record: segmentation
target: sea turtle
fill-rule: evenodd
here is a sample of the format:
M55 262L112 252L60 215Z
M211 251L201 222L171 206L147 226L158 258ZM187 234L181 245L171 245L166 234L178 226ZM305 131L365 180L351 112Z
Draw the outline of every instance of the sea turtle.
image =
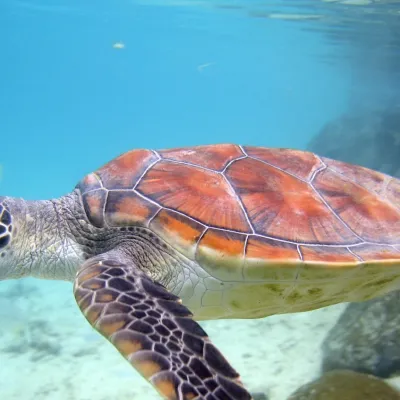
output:
M274 314L309 310L340 302L365 300L398 288L400 277L400 181L384 174L298 150L219 144L159 151L140 149L127 152L85 177L72 192L56 200L30 201L8 197L0 197L0 280L27 276L74 281L75 300L88 321L117 348L140 373L151 382L165 399L246 400L252 397L242 385L238 374L210 341L196 320L228 318L258 318Z

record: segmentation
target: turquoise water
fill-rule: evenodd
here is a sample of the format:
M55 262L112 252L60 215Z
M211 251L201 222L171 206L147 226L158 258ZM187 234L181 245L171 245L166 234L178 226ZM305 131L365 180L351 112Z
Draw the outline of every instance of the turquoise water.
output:
M328 66L317 61L311 54L325 51L322 38L278 21L251 18L245 13L211 7L193 6L188 2L183 6L155 6L130 2L18 2L8 1L1 3L2 61L0 68L1 84L1 133L7 137L7 152L3 152L1 161L3 168L2 191L10 195L32 198L47 198L68 192L83 175L124 151L138 147L160 148L216 142L233 142L272 146L304 147L325 121L341 113L348 101L346 89L349 79L345 65ZM112 47L118 41L126 45L120 50Z
M398 101L395 89L399 79L397 58L400 40L392 34L400 8L395 2L373 2L369 5L344 5L339 2L299 1L252 2L176 1L24 1L1 0L0 5L0 150L0 194L38 200L57 197L70 191L83 176L121 153L134 148L164 148L226 142L274 147L290 147L304 149L326 123L339 117L351 107L369 107ZM66 333L67 338L80 334L82 320L75 308L66 283L40 282L28 278L20 287L13 281L1 283L0 302L0 338L12 351L12 339L16 344L15 355L25 346L29 355L29 345L44 329L57 331L61 311L76 324ZM23 357L8 365L0 357L0 381L7 389L5 399L86 399L70 389L80 373L72 374L64 392L41 389L34 393L29 390L44 375L37 349L30 357L37 370L27 368ZM60 342L67 340L56 332L50 342L49 356L57 359ZM82 336L92 352L96 352L98 338L85 326ZM24 322L36 313L44 325L36 324L28 334L24 329ZM120 363L121 380L131 379L129 366ZM150 391L135 398L153 398ZM46 308L53 310L51 320L47 320ZM115 400L126 397L115 389ZM73 369L85 361L74 361ZM64 350L62 354L72 354L72 350Z

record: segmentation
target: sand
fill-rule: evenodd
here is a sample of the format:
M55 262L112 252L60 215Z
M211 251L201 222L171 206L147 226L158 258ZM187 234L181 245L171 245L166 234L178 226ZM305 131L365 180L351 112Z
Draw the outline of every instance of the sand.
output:
M20 281L4 282L0 285L0 387L2 400L108 400L160 400L153 388L129 365L109 343L90 327L76 306L72 293L72 284L64 282L51 282L29 279ZM241 374L244 382L251 392L263 392L268 395L270 400L285 400L292 391L318 376L321 358L320 345L327 332L334 324L345 306L341 304L312 312L274 316L259 320L209 321L202 323L210 337Z

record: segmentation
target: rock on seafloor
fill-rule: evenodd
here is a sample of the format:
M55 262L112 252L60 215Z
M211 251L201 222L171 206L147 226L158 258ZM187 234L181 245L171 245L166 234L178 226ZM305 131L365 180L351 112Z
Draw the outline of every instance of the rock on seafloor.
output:
M400 393L395 390L382 380L373 376L346 370L338 370L329 372L314 381L303 386L290 395L288 400L400 400Z
M372 111L368 110L347 113L335 120L328 122L310 142L307 149L322 156L367 167L400 178L400 107L390 107L385 109Z
M324 372L337 369L347 369L372 374L379 377L386 378L400 373L400 292L396 291L379 298L364 302L350 304L339 318L336 324L329 332L322 344L322 351L323 355L322 368Z
M268 396L265 394L261 392L255 392L257 393L252 393L253 400L269 400Z

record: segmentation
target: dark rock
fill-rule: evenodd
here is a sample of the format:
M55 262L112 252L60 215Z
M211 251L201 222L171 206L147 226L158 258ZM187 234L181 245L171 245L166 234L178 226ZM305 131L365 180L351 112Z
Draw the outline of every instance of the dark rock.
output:
M261 392L256 392L258 393L252 393L252 396L253 400L269 400L269 398L266 394Z
M322 368L324 372L336 369L350 369L356 371L369 373L384 378L400 373L400 292L396 291L379 298L360 303L349 304L333 328L329 332L322 345L323 355Z
M368 111L345 115L337 120L331 122L325 125L319 134L310 141L308 149L322 156L359 165L380 171L390 175L400 177L400 107L381 111Z
M357 373L352 371L340 370L342 371L334 371L327 373L318 379L301 387L289 396L288 400L400 400L400 394L383 381L370 375Z

